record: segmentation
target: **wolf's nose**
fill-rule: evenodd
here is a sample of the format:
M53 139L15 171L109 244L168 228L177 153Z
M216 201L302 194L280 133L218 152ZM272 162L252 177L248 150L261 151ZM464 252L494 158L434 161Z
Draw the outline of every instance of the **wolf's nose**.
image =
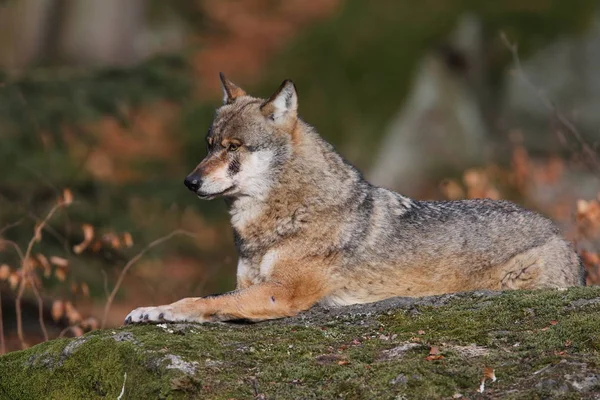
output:
M190 190L194 192L198 192L197 191L200 187L200 181L198 177L193 175L189 175L185 178L184 182L185 186Z

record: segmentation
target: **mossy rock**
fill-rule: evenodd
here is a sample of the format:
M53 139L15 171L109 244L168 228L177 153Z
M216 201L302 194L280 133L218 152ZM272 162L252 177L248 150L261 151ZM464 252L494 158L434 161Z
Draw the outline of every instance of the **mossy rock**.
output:
M469 398L597 398L600 388L600 286L562 290L463 293L417 299L396 298L373 304L330 309L319 307L293 318L254 324L173 324L130 326L92 332L80 338L55 340L0 357L0 398L15 399L156 399L160 398L225 399L326 399L331 398L372 399ZM478 392L485 368L494 369L498 381L487 380L483 394Z

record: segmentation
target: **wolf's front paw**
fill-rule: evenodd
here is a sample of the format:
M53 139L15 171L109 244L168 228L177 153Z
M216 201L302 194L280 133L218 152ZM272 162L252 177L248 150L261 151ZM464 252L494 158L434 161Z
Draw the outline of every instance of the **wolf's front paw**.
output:
M176 321L178 320L172 310L170 306L160 306L158 307L141 307L136 309L129 313L125 319L125 324L144 323L150 323L165 322Z

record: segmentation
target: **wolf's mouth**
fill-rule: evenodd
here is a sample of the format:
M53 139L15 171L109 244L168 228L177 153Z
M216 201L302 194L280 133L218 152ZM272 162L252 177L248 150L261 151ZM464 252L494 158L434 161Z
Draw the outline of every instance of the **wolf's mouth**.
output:
M197 192L196 194L200 199L207 200L213 199L219 196L225 195L225 194L235 188L233 187L235 186L231 186L226 189L222 191L217 193L203 194Z

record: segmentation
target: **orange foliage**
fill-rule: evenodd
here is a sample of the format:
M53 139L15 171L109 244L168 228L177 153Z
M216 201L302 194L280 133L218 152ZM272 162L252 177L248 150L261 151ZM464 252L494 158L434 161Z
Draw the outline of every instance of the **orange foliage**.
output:
M171 134L179 113L179 107L166 102L158 102L139 109L130 111L127 116L130 126L125 127L112 117L106 117L96 122L88 124L83 128L97 140L97 144L90 149L72 129L63 128L63 135L73 158L83 163L86 170L99 180L117 183L131 182L142 177L141 172L137 171L132 162L146 160L158 160L164 162L176 171L183 170L179 162L180 158L172 155L181 153L178 136Z
M493 165L483 168L469 169L463 173L462 182L455 179L447 180L441 183L440 190L447 199L454 200L464 198L489 198L494 199L507 198L509 194L515 195L527 202L529 207L533 205L561 223L566 225L565 236L576 244L587 272L587 284L600 284L600 253L586 249L600 238L600 192L597 199L587 200L573 198L573 194L561 193L561 197L552 197L550 204L538 204L532 194L535 188L546 188L560 185L565 180L566 164L564 160L557 156L550 157L543 161L533 161L527 151L521 144L517 144L513 149L510 168L506 170Z

